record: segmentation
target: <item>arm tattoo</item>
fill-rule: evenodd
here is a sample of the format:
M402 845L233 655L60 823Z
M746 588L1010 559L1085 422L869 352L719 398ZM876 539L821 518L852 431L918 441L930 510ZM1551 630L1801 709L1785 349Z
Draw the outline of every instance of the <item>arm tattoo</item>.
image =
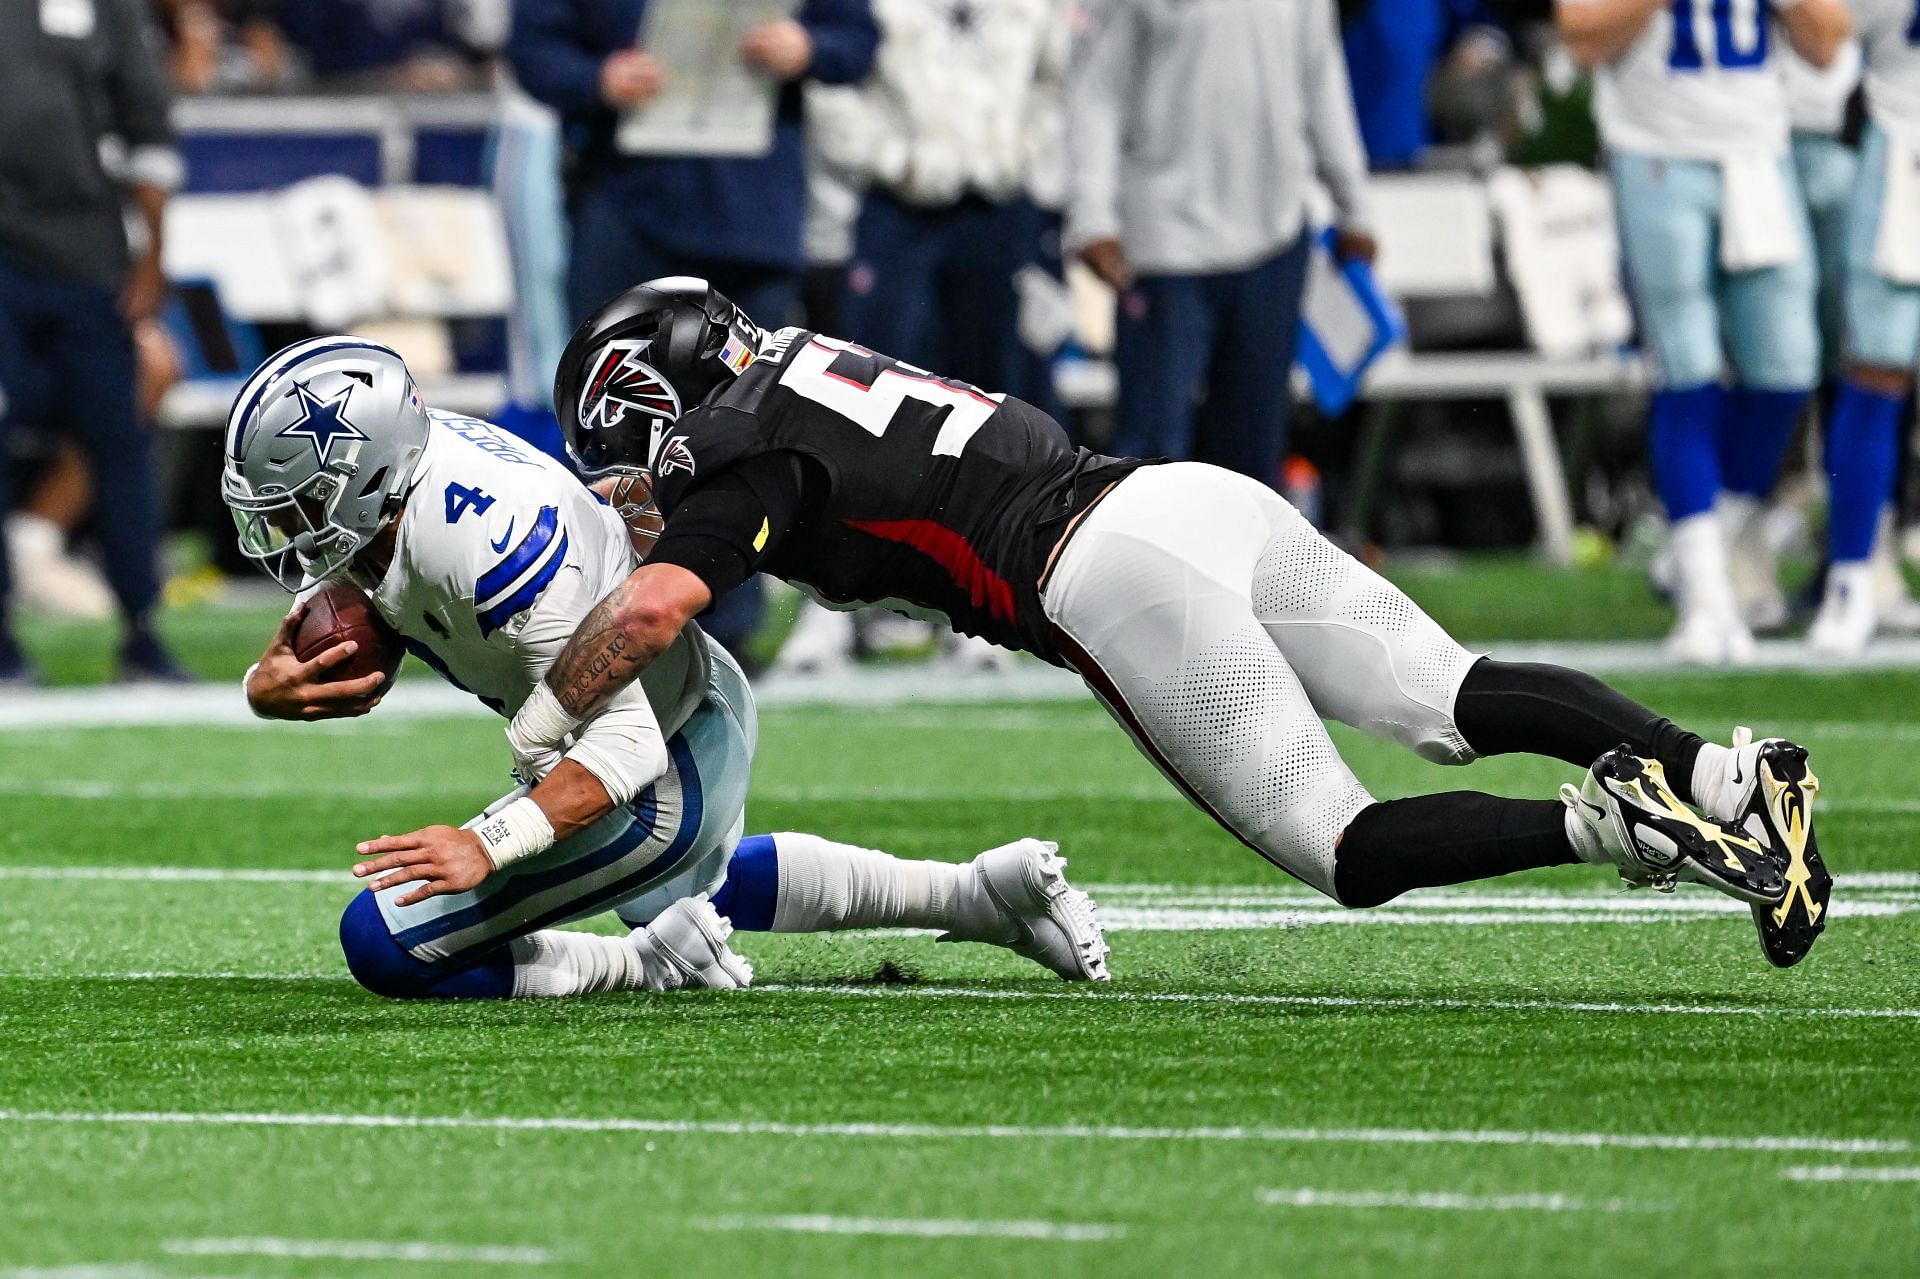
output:
M547 672L546 681L567 713L582 721L601 710L611 698L658 655L651 647L621 628L617 621L617 604L631 588L631 581L622 584L588 613Z

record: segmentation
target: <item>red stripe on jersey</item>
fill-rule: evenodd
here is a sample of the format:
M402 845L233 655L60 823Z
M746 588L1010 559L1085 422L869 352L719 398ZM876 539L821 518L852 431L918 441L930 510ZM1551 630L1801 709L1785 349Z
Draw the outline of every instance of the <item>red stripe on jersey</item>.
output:
M956 584L966 589L975 608L985 606L995 619L1011 622L1016 615L1013 589L1006 580L984 563L962 535L934 521L922 519L884 521L846 520L848 527L880 538L914 547L944 569Z

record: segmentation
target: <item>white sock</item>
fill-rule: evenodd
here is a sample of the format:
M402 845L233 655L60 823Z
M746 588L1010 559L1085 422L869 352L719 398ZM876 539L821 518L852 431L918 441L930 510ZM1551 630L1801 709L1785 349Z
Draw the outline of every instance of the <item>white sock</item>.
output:
M58 525L40 516L23 512L15 512L6 518L6 538L13 555L20 558L50 559L65 554L65 534Z
M1572 849L1581 861L1596 864L1610 864L1612 860L1608 856L1598 833L1574 809L1568 808L1563 816L1564 828Z
M554 997L628 990L646 989L642 958L627 938L557 930L541 930L508 943L514 966L512 998Z
M1695 806L1708 810L1710 816L1721 817L1725 816L1712 810L1709 806L1717 803L1725 787L1727 770L1733 758L1732 749L1709 741L1704 743L1696 757L1691 776L1691 792Z
M908 861L874 850L830 841L812 834L784 832L775 834L779 878L773 930L777 932L806 932L885 927L928 928L967 931L995 914L990 901L983 902L969 865L928 861Z
M1673 523L1671 539L1679 574L1679 595L1682 612L1733 613L1734 605L1726 542L1718 515L1710 510Z

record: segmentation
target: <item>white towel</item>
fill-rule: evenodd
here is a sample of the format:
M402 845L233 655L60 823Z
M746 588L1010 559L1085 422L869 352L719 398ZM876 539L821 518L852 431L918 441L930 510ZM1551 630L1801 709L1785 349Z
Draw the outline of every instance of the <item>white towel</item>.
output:
M1898 285L1920 286L1920 145L1888 135L1887 166L1874 257L1875 270L1884 278Z
M1779 156L1757 151L1730 155L1720 161L1723 181L1720 255L1722 267L1731 272L1743 272L1786 265L1796 260L1803 250Z

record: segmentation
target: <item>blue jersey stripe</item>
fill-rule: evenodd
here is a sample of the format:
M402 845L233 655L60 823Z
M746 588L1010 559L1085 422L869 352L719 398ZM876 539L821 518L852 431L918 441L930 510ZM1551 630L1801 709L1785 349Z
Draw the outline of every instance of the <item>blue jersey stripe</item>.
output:
M242 444L246 423L254 412L267 387L287 365L317 355L337 350L360 349L387 352L387 348L362 341L349 339L327 342L321 339L312 339L324 343L301 351L297 346L277 355L253 375L258 384L247 397L244 407L230 413L228 449L230 457L236 462L243 460ZM242 386L241 395L247 395L247 386Z
M547 561L508 598L478 614L479 627L483 638L497 630L518 613L530 607L557 575L565 559L568 546L568 536L563 530L556 549Z
M450 914L426 921L393 935L395 942L407 949L456 933L504 912L534 896L618 862L656 834L659 810L654 786L650 786L629 805L635 821L605 847L549 869L521 873L498 892ZM704 798L691 748L678 733L666 743L672 767L681 782L681 819L666 848L632 875L624 877L585 898L565 901L524 926L530 932L560 919L575 916L593 907L609 906L663 880L679 868L692 850L704 821Z
M475 588L474 597L476 603L486 601L507 588L546 551L553 540L557 527L557 506L546 506L541 508L534 526L521 541L504 559L480 576Z

